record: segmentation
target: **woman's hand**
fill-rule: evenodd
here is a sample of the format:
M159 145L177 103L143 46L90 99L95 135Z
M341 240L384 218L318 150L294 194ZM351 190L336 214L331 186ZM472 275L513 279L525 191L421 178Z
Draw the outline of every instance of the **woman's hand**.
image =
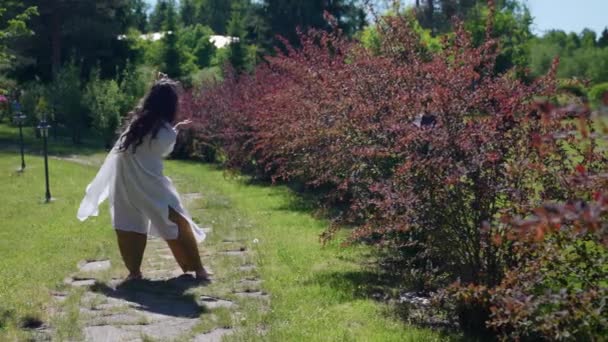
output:
M176 130L178 129L189 125L192 124L192 120L188 119L183 121L182 121L178 123L174 126L175 131Z

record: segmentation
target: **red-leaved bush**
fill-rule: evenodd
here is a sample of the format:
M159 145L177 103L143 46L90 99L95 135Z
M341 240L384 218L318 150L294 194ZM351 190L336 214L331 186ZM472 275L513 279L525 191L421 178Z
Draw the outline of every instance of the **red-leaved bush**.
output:
M590 341L599 341L608 337L608 308L606 301L608 297L608 255L604 247L608 245L608 196L598 193L597 198L589 202L575 202L557 205L546 205L537 210L534 219L515 224L515 228L527 234L530 239L524 239L517 247L521 262L507 273L501 283L490 291L490 308L492 313L487 325L502 333L504 339L535 339ZM547 235L543 240L538 238Z
M590 301L606 299L606 282L574 282L585 294L578 297L574 292L559 292L558 297L536 297L534 281L548 289L559 289L561 282L549 274L523 275L529 270L537 270L574 254L571 250L588 243L605 256L606 228L582 235L556 229L539 214L534 225L514 225L515 217L528 218L545 202L565 203L575 199L590 202L599 189L606 189L607 157L601 134L606 130L588 116L588 108L555 108L550 104L556 92L555 64L548 76L526 84L511 73L496 75L494 65L500 47L491 39L476 47L460 24L453 35L445 36L440 52L430 52L414 29L411 17L385 17L377 25L381 43L380 53L373 53L357 42L348 40L338 32L311 31L301 35L301 48L295 49L287 45L251 75L230 75L222 82L204 87L190 95L189 114L197 121L197 138L205 148L212 146L227 166L276 181L295 181L325 192L325 203L342 209L338 222L357 225L348 241L377 245L404 274L414 274L422 290L435 290L450 285L450 298L456 302L465 328L474 316L476 325L486 325L506 336L554 338L570 324L578 324L576 319L564 319L541 328L520 325L513 317L536 315L551 322L562 306L591 309ZM536 307L512 311L513 296L532 296ZM565 209L563 225L573 229L581 228ZM531 243L522 226L535 232ZM543 304L557 299L557 307ZM333 227L322 238L331 238ZM605 210L599 220L605 226Z

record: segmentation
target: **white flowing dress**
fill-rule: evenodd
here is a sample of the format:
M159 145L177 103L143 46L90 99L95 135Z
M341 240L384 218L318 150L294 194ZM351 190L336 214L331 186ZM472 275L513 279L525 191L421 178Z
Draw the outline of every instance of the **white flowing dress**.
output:
M168 124L164 124L154 139L149 135L145 137L134 153L131 148L123 153L118 150L120 139L108 155L96 176L86 189L86 194L80 205L77 217L81 222L92 216L97 216L99 205L109 198L109 204L113 227L118 230L154 235L167 240L177 240L179 230L176 224L169 220L169 207L171 207L188 221L198 244L205 239L205 233L193 222L191 217L181 202L179 195L170 179L163 175L163 158L170 154L174 147L177 135L175 129Z

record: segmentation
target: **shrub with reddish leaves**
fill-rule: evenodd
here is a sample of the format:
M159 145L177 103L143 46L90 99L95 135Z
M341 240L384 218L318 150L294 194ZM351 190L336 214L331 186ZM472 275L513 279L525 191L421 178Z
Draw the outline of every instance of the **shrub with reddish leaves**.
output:
M557 205L547 205L537 210L533 219L515 224L515 229L529 237L518 243L518 252L522 259L516 267L508 271L501 283L489 291L491 314L487 325L500 333L505 340L520 339L572 340L581 341L600 341L608 337L608 307L606 302L608 298L608 252L605 247L608 246L608 196L598 194L597 199L589 202L575 202Z
M434 53L422 43L410 17L387 17L377 24L381 42L379 54L367 50L359 43L347 40L338 32L313 31L301 35L301 48L296 50L287 45L251 75L229 76L224 82L208 86L192 95L191 114L198 123L197 138L206 146L212 146L223 155L228 166L276 181L296 181L325 192L325 204L343 208L338 222L357 225L349 241L373 244L387 252L403 273L418 274L424 290L434 290L458 281L453 299L461 298L467 287L488 295L471 310L466 310L466 301L459 301L463 317L473 315L481 326L493 315L488 325L501 331L521 331L515 324L501 322L500 310L490 311L488 290L500 286L530 260L517 243L518 230L511 225L512 217L524 217L546 201L563 202L572 199L590 200L597 189L607 187L606 179L599 176L607 170L606 148L586 108L555 109L550 102L555 95L556 83L553 76L558 61L548 76L527 84L511 73L496 75L494 65L500 47L491 38L480 46L473 45L469 34L458 24L454 34L444 38L442 49ZM331 228L322 238L330 238L333 232ZM572 243L579 238L567 235ZM553 240L558 234L547 233Z

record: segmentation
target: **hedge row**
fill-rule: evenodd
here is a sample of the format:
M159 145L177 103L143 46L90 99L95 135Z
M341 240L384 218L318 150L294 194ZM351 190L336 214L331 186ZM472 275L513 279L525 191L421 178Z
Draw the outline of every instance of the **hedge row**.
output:
M504 338L593 339L607 332L607 293L606 213L607 157L605 140L606 126L590 118L589 108L557 108L550 103L557 95L557 83L554 76L557 60L547 76L532 82L521 81L514 72L496 75L494 65L500 48L493 39L475 47L468 33L458 25L455 34L444 38L440 50L426 48L409 17L386 17L378 25L380 48L371 52L359 43L345 39L340 33L312 31L302 35L299 48L286 45L252 74L230 77L186 95L183 109L196 120L195 143L223 158L227 166L275 181L296 181L325 194L324 204L341 210L336 222L356 225L347 243L370 243L386 253L389 263L420 290L437 293L460 315L463 328L490 329ZM322 238L332 238L335 228L329 228Z

